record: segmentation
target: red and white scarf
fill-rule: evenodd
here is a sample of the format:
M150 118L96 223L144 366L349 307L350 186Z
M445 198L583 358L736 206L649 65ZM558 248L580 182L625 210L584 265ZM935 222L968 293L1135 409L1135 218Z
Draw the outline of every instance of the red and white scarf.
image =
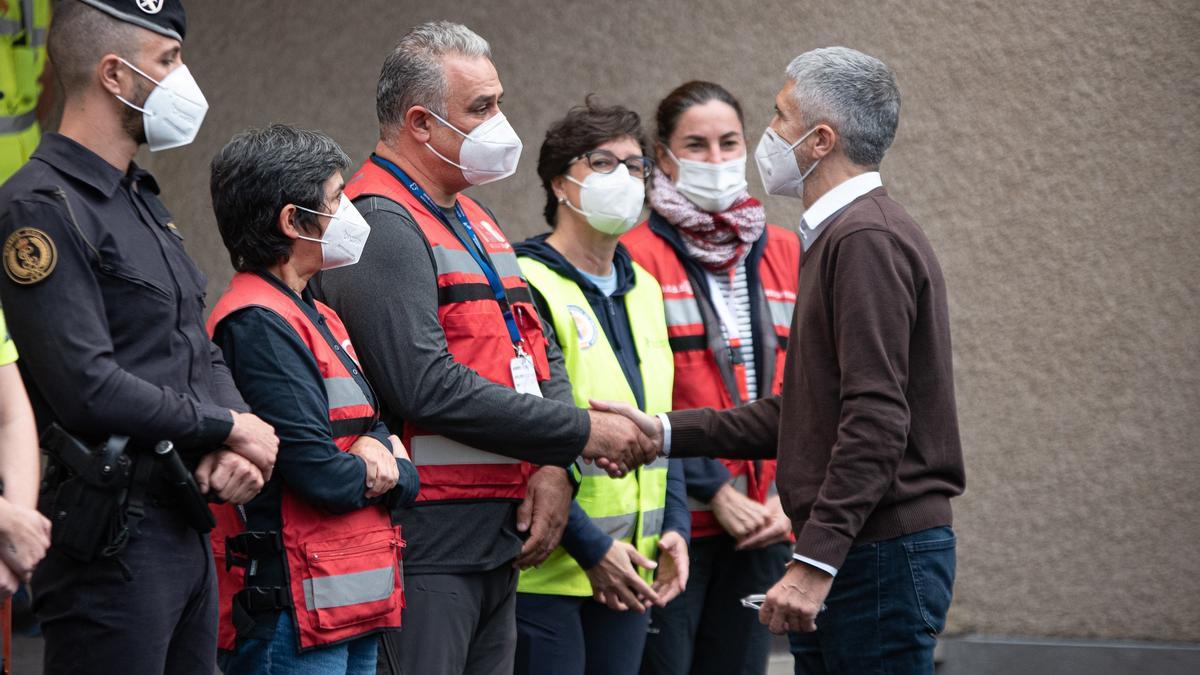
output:
M741 261L752 244L762 236L765 226L765 211L759 201L744 192L725 212L713 213L703 211L679 192L671 180L657 168L654 172L649 200L651 207L676 228L690 257L711 271L718 272L726 271Z

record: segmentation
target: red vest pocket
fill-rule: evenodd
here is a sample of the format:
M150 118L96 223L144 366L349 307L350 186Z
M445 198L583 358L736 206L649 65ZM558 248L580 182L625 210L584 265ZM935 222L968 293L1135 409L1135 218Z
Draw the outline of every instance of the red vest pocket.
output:
M303 582L305 604L308 611L315 613L319 628L334 629L376 619L393 612L402 599L396 590L402 588L401 549L403 542L395 530L390 528L369 531L351 536L305 544L306 575Z

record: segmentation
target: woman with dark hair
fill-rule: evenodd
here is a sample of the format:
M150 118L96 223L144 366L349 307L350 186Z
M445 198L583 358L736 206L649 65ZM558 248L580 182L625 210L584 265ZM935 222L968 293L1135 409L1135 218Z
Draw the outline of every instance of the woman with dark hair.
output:
M633 260L617 239L640 219L651 166L638 114L619 106L602 106L589 97L585 105L573 108L547 131L537 166L546 195L545 216L553 231L518 244L516 250L536 303L561 348L577 406L588 408L591 400L623 401L653 415L670 409L673 368L659 284ZM516 673L623 675L637 671L647 633L650 605L667 603L687 586L689 525L680 467L662 458L621 478L611 478L601 469L584 464L580 484L560 546L541 566L520 573L517 604L518 642Z
M258 495L241 509L215 507L219 523L212 536L220 584L219 642L225 674L278 672L375 673L378 633L399 630L403 600L400 571L401 531L390 522L389 507L410 504L418 494L418 477L400 442L379 419L377 399L362 372L342 321L329 307L313 299L307 283L318 271L356 263L371 229L342 192L348 158L330 137L280 124L236 135L212 161L211 190L216 221L237 273L214 308L207 325L248 405L274 428L281 442L274 473Z
M800 243L796 233L766 223L762 205L745 191L747 150L741 105L725 88L711 82L693 81L681 85L660 102L657 111L657 166L651 183L649 219L621 238L634 257L662 286L675 369L673 408L727 408L778 394L798 279ZM642 672L654 675L697 673L765 673L771 637L754 612L739 604L743 596L764 593L778 580L789 557L790 526L774 486L775 463L697 458L682 460L692 521L691 582L679 599L653 612L654 631L647 641Z

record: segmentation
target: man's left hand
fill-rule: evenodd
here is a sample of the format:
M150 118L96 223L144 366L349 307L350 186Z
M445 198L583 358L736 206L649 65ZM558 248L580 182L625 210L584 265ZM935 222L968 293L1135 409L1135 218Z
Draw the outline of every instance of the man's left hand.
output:
M805 563L794 561L789 564L784 576L768 592L759 612L759 621L775 634L781 635L791 632L813 632L817 629L815 621L833 582L833 577L825 572Z
M784 511L780 501L780 497L776 495L768 500L765 506L770 518L765 526L737 541L735 549L740 550L762 548L777 543L790 540L791 522Z
M194 475L201 492L206 495L212 492L222 499L236 505L245 504L258 494L264 485L264 477L260 469L248 459L231 450L221 449L202 456Z
M686 589L690 567L688 544L679 533L672 530L663 534L658 543L658 547L660 551L658 572L652 588L659 594L659 606L664 607Z
M564 468L548 465L537 470L528 481L527 495L517 511L517 530L530 533L513 565L520 569L526 569L541 564L558 545L567 522L573 490Z

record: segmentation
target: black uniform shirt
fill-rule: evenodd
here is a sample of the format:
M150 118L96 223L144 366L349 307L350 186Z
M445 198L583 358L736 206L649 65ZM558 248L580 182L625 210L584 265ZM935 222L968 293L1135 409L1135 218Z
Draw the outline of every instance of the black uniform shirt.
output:
M11 333L22 356L20 365L41 429L52 421L91 441L116 433L132 436L138 445L171 438L191 459L222 444L233 426L230 409L247 410L217 347L206 337L203 314L206 278L184 251L182 238L158 197L158 186L151 175L134 164L124 174L96 154L65 136L46 133L31 160L0 188L0 241L4 241L0 293Z

